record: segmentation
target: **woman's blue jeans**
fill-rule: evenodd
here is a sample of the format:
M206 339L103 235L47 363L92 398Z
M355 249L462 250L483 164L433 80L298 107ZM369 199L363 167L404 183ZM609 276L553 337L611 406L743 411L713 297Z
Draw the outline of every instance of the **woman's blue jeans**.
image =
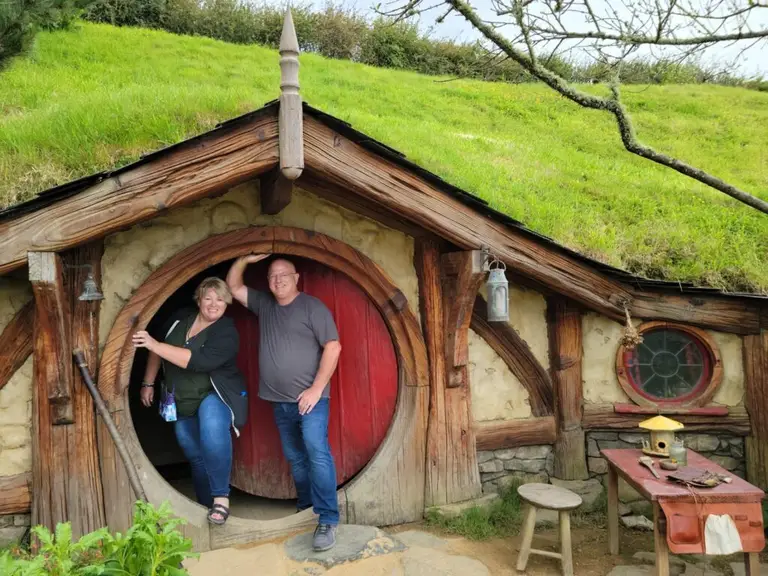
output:
M328 398L321 398L309 414L301 415L295 402L282 403L274 401L273 406L276 424L280 435L284 455L290 464L298 498L297 508L301 510L313 506L314 513L318 515L320 524L339 524L339 515L336 488L336 472L328 438L329 402Z
M230 476L232 464L231 412L214 391L204 398L195 415L178 419L174 426L176 438L184 454L191 466L193 484L197 500L200 504L210 508L214 497L228 497L230 489Z

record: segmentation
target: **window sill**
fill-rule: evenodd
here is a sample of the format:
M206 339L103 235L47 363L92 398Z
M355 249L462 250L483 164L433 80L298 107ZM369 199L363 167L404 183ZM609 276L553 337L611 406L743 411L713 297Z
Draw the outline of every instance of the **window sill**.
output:
M660 406L655 407L649 406L639 406L634 404L620 403L614 403L614 412L622 414L675 415L695 415L718 416L728 416L729 410L727 406L688 407Z

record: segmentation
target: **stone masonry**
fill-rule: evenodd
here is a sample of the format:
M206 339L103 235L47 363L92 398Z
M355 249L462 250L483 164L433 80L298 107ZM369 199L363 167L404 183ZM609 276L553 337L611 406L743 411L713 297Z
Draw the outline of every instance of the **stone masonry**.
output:
M477 456L482 485L483 493L495 493L517 482L539 482L548 483L553 469L554 458L551 445L539 445L537 446L526 446L517 448L491 451L478 451Z
M7 515L0 515L0 548L18 544L30 526L31 518L29 514L9 514Z

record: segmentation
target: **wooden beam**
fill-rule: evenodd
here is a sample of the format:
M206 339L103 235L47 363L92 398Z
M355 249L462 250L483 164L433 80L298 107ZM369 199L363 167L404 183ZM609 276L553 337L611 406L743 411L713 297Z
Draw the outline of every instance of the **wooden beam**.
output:
M768 330L764 330L760 335L752 335L744 337L743 356L745 372L746 404L750 419L750 432L746 442L747 477L750 482L764 490L768 490Z
M33 289L36 305L35 342L36 380L35 385L40 387L40 394L46 393L51 406L53 425L73 423L72 389L73 371L71 356L71 307L64 284L62 261L58 254L47 252L29 252L29 276Z
M20 309L0 334L0 390L4 387L15 373L24 363L32 353L33 329L35 318L35 303L32 299Z
M25 514L30 511L31 501L31 494L30 487L32 479L30 473L16 474L18 475L0 477L0 515L13 514Z
M418 176L345 138L312 117L304 116L305 153L307 165L328 182L376 202L402 218L448 240L463 250L478 249L485 244L506 264L511 273L520 274L552 289L585 307L622 323L625 317L623 305L626 301L634 318L668 320L691 320L692 324L723 331L742 334L755 332L759 322L758 307L739 299L714 296L669 296L634 289L627 284L610 278L581 261L533 236L477 213L458 200Z
M550 298L547 302L549 339L550 347L550 362L554 387L558 436L554 446L554 477L566 480L583 480L589 477L586 460L586 451L585 436L582 426L582 329L581 312L574 304L562 298Z
M528 345L508 323L489 323L486 319L486 302L479 294L475 300L471 324L471 328L497 353L528 392L531 409L534 416L546 416L554 414L554 402L553 385L549 375L533 354Z
M429 231L428 231L395 214L379 204L375 203L364 197L351 193L336 185L326 182L307 167L296 184L299 188L332 202L346 209L371 219L383 225L415 238L425 237L437 243L449 244Z
M92 398L83 380L79 370L73 370L73 401L74 425L68 428L68 500L67 507L74 537L79 537L105 525L103 494L97 442L95 411ZM72 347L79 347L83 352L91 374L96 375L98 363L100 301L79 301L88 273L92 273L97 286L101 286L101 259L103 252L103 242L97 241L76 249L65 255L64 261L68 267L67 286L72 311L71 336Z
M521 446L549 444L554 443L556 438L556 424L554 416L545 416L524 419L482 422L476 422L474 426L477 450L491 450L512 448Z
M430 367L430 396L427 435L427 460L425 498L426 506L440 505L467 500L479 496L481 489L472 422L469 383L466 379L457 387L448 388L448 375L452 368L446 350L447 331L445 327L446 315L444 311L446 304L440 271L441 257L436 245L426 240L417 242L414 264L419 278L420 308Z
M468 332L477 293L485 278L483 267L484 257L480 250L457 252L442 255L440 264L441 268L441 280L444 318L446 370L447 370L447 387L458 387L467 383L468 379L466 366L468 361Z
M750 434L750 417L745 407L731 407L727 416L715 415L685 414L675 415L675 419L684 424L686 432L712 432L723 433L728 432L735 435L746 436ZM586 404L583 408L583 429L588 430L615 430L640 432L639 423L649 417L644 414L631 414L615 412L613 404Z
M71 345L69 301L64 286L61 258L55 253L33 253L29 253L29 275L36 303L36 322L34 328L33 355L34 361L33 380L32 427L32 525L41 524L53 530L58 522L69 521L69 514L67 509L68 457L68 427L64 424L72 422L72 384L73 364L71 358Z
M0 275L25 265L29 251L61 251L72 248L154 217L166 210L182 206L225 191L238 184L255 177L278 164L277 118L273 115L265 115L219 128L214 133L179 146L153 161L108 178L89 187L79 193L45 208L0 223Z
M760 305L754 300L715 296L697 296L656 294L635 290L630 310L633 318L639 319L678 321L686 324L738 334L757 334L760 329Z
M290 204L292 196L293 186L293 181L289 180L281 173L279 169L275 168L261 175L259 190L260 195L261 211L264 214L274 215L279 213Z

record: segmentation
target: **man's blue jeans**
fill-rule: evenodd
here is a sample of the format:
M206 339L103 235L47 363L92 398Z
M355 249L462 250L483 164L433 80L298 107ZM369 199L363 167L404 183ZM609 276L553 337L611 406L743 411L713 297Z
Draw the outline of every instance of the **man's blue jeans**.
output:
M195 415L178 419L175 423L174 428L177 440L191 467L193 484L197 500L200 504L210 508L214 497L228 497L230 489L230 475L232 463L232 442L230 430L231 414L229 407L213 392L204 398Z
M298 498L297 507L303 509L313 506L321 524L338 524L339 516L336 489L336 471L328 439L329 400L322 397L308 414L300 415L297 403L273 402L275 420L280 436L284 455L290 464Z

